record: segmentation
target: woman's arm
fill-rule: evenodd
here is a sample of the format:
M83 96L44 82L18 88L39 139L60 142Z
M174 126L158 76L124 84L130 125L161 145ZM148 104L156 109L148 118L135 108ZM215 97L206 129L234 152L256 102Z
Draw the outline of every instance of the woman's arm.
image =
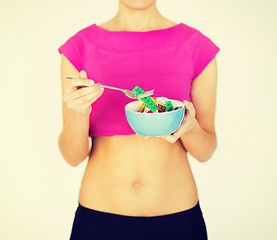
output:
M79 164L84 160L85 160L89 153L89 113L83 116L75 114L71 109L68 109L64 101L64 88L66 83L65 76L71 76L75 78L80 78L79 73L73 65L69 61L64 55L62 55L61 68L62 89L63 103L63 129L59 137L58 142L60 150L64 158L70 165L75 166Z
M84 160L85 160L89 153L89 133L88 135L89 127L89 116L78 116L71 111L69 111L67 117L65 124L61 133L58 141L60 150L64 158L70 165L75 166L79 164Z
M216 58L214 58L207 66L198 77L194 79L192 84L191 95L192 101L195 111L194 127L189 131L180 137L182 143L185 148L191 155L197 159L202 162L206 161L211 158L217 146L217 139L215 131L214 123L216 103L217 75L217 69Z

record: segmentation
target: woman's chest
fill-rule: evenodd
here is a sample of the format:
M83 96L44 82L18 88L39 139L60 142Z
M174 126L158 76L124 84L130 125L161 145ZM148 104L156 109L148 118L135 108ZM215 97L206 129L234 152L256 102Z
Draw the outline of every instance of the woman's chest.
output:
M131 90L136 86L139 86L143 89L148 90L155 89L155 96L165 96L169 98L179 99L183 99L190 94L191 81L193 74L193 67L189 57L181 46L177 46L163 49L151 49L143 51L121 52L114 52L96 48L83 58L83 67L86 71L89 79L90 78L96 82L100 82L103 84Z

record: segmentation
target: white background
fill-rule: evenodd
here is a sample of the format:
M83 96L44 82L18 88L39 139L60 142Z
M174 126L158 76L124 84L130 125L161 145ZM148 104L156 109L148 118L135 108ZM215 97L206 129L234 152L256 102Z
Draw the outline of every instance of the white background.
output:
M116 14L118 7L118 0L85 1L55 0L42 1L28 0L1 2L0 12L1 40L1 86L0 90L1 102L0 132L1 136L0 177L0 239L53 240L68 240L77 204L80 185L87 159L77 167L73 167L66 163L59 152L58 137L62 129L62 111L59 46L79 30L94 23L101 24L112 18ZM225 0L197 1L171 0L157 0L157 6L162 15L177 23L181 22L198 29L222 49L217 55L218 65L218 78L216 124L218 139L218 147L212 158L204 163L200 163L189 154L189 159L198 188L200 202L208 230L209 240L246 240L277 239L276 226L277 202L276 185L276 100L277 91L276 76L277 34L276 1L240 0L229 1Z

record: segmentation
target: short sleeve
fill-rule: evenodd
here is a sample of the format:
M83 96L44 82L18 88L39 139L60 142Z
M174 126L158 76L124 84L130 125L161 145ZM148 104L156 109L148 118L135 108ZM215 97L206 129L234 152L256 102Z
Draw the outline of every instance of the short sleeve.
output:
M192 56L191 55L194 68L194 72L193 79L197 78L209 63L213 60L216 55L220 50L208 37L203 34L198 30L197 30L194 37Z
M79 32L76 33L76 34L72 36L62 45L58 48L59 53L64 55L80 73L81 69L82 71L82 56L83 42Z

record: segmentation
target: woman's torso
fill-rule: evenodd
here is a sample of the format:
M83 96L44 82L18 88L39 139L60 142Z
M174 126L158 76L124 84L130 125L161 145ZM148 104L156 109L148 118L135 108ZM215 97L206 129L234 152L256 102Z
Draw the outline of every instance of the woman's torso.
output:
M92 151L82 181L79 197L79 202L86 207L101 211L132 216L152 216L168 214L188 209L196 205L198 199L198 195L195 182L189 164L187 157L187 153L180 140L172 144L161 138L152 138L145 140L141 135L125 135L115 135L110 137L102 136L92 136ZM100 26L114 31L117 27L111 22ZM174 23L166 20L164 23L164 28L171 27ZM162 83L162 77L168 75L162 74L155 73ZM150 33L158 35L155 37L160 37L159 33L163 34L163 30ZM147 81L147 71L145 76L139 76L145 81L143 87ZM169 68L170 64L166 63L168 67L168 71L177 72L173 69ZM190 76L186 69L182 76ZM178 72L178 79L180 79L181 75L180 70ZM94 70L91 76L97 77ZM94 62L95 67L103 69ZM101 75L102 83L106 78ZM167 89L166 96L169 96L169 90ZM116 73L111 72L112 75L117 77ZM115 82L114 85L119 86L119 83ZM189 99L189 96L181 96L185 98ZM168 56L167 50L164 55ZM101 31L108 35L110 33ZM169 29L164 32L169 31L174 29ZM177 56L175 61L179 61ZM110 80L110 75L106 77ZM150 82L155 82L152 78ZM93 117L97 116L94 112ZM174 93L176 99L176 90ZM107 62L106 56L104 61ZM181 62L185 62L183 58ZM151 72L155 71L151 68ZM160 90L160 94L164 93ZM97 104L101 102L94 102Z
M194 207L199 199L195 182L187 157L187 153L180 140L172 144L161 138L151 138L146 140L140 135L116 135L109 137L92 137L92 149L82 181L79 197L80 204L86 207L101 211L132 216L152 216L168 214L185 210Z

